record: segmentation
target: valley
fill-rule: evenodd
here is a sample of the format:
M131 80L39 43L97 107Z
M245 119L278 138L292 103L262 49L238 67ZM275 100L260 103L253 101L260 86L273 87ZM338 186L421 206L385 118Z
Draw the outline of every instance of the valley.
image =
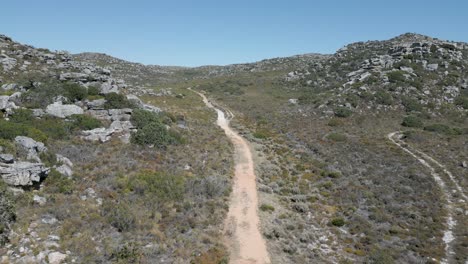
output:
M468 157L468 45L407 32L388 40L351 43L332 54L308 54L226 66L170 67L129 62L99 53L72 54L42 49L19 43L6 36L0 36L0 106L3 116L0 122L0 226L0 263L87 263L441 263L466 263L468 256L467 213Z

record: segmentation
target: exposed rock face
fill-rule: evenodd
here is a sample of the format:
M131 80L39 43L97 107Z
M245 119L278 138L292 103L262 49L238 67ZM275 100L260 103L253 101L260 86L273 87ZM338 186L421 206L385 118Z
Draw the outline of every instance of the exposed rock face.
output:
M48 175L50 169L45 167L42 163L21 162L17 162L12 164L8 164L0 163L0 174L3 180L8 184L14 186L30 186L34 184L39 182Z
M88 101L86 102L86 106L91 110L104 110L104 105L106 102L106 100L104 99L96 99L98 100Z
M57 117L61 118L65 118L75 114L83 114L84 112L82 108L78 106L74 105L64 105L59 102L55 103L47 106L46 111L47 114Z
M38 162L42 162L40 161L39 154L46 151L48 150L42 142L38 142L34 140L31 138L23 136L18 136L15 138L15 142L20 152L23 152L28 160L34 160Z
M121 134L120 137L124 143L128 143L130 136L131 132L135 129L133 125L130 121L121 121L117 120L112 122L109 128L98 128L91 130L83 131L84 136L82 138L86 140L93 141L106 142L110 140L112 135L117 134Z
M104 120L119 121L129 121L131 117L133 110L128 108L124 108L126 109L119 109L99 110L88 110L87 113L94 117L98 119Z

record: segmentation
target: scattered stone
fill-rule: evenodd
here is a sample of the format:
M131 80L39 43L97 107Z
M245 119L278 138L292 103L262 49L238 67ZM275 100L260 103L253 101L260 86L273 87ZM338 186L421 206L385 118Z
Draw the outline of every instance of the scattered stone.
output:
M432 71L436 71L438 68L438 64L429 64L426 66L426 70Z
M290 99L288 100L289 104L296 105L298 104L298 99Z

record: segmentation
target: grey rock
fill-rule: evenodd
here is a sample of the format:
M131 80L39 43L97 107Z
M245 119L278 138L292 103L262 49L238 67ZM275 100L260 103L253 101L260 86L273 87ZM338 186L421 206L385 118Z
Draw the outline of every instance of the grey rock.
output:
M143 102L140 98L135 95L131 94L129 94L128 96L127 94L127 98L130 102L134 103L137 107L142 108L144 107L144 103Z
M34 202L42 206L43 205L47 202L47 199L45 197L37 196L39 195L34 195L33 198L33 202Z
M41 220L42 223L52 225L58 222L58 220L56 218L51 215L44 215Z
M32 109L33 115L34 117L38 117L39 118L44 116L45 115L45 111L42 109Z
M48 256L49 264L59 264L63 262L68 256L65 254L58 252L52 252L48 254Z
M61 118L65 118L75 114L82 114L84 113L83 109L78 106L74 105L64 105L60 103L55 103L47 106L46 111L47 114L57 117Z
M155 106L151 105L145 104L143 109L147 110L148 111L154 112L155 113L159 113L163 111L159 108Z
M48 150L42 142L38 142L34 140L31 138L23 136L18 136L15 138L15 142L19 151L26 154L27 155L25 155L28 160L34 160L38 162L42 162L40 161L39 154L46 151Z
M428 64L426 67L427 70L432 71L436 71L438 68L438 64Z
M60 80L65 81L69 80L80 81L87 81L90 75L83 73L69 72L71 73L66 73L60 74Z
M13 83L11 84L5 84L0 87L4 90L13 90L19 88L19 86L17 84Z
M56 167L57 172L58 172L64 176L70 178L73 176L73 172L72 168L66 165L60 165L62 166Z
M288 102L289 104L296 105L298 104L298 99L296 99L292 98L294 99L289 99Z
M111 82L104 82L103 84L102 82L100 89L101 87L100 93L102 94L106 94L114 92L115 93L119 93L119 87Z
M14 162L14 156L10 154L0 154L0 161L1 163L5 163L10 164Z
M39 182L48 175L50 169L44 166L44 164L40 163L21 162L17 162L12 164L0 164L0 174L2 178L8 185L17 186L30 186L34 184Z
M462 167L464 168L468 168L468 163L466 161L462 161L461 164Z
M95 100L86 102L86 107L87 105L88 109L97 110L102 110L104 109L104 105L106 102L106 100L104 99L99 99Z

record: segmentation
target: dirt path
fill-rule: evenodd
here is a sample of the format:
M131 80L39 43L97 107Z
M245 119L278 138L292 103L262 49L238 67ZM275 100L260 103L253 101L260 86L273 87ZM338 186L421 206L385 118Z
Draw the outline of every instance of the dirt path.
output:
M257 211L258 205L258 201L256 185L256 177L254 171L254 165L250 148L245 139L232 130L229 125L229 119L225 117L225 113L219 109L213 106L203 94L194 91L202 97L205 104L216 111L218 116L217 125L223 129L235 148L235 173L233 189L230 199L229 211L226 219L225 228L226 235L225 242L230 251L230 263L249 264L257 263L259 264L270 263L269 255L266 247L266 243L261 234L259 228L259 217ZM231 111L226 111L229 117L234 117Z
M446 229L442 238L445 245L445 258L440 261L440 263L448 263L452 258L454 254L452 247L452 243L455 239L453 231L457 223L454 217L455 213L454 204L454 199L453 194L457 193L463 198L464 202L468 202L467 197L460 186L456 181L451 172L447 170L445 166L441 164L428 155L416 149L412 149L401 140L402 136L401 132L394 132L387 135L388 138L395 144L421 163L423 165L429 169L432 176L443 192L445 197L447 213L446 224ZM437 172L431 163L439 167L450 178L450 183L453 187L449 186Z

